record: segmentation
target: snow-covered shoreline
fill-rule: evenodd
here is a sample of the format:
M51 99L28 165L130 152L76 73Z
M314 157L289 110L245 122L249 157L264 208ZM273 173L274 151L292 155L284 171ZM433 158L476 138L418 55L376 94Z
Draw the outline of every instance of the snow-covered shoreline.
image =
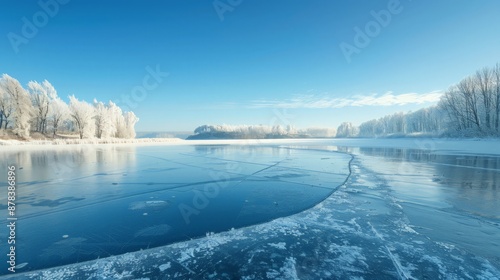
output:
M29 140L23 141L11 139L7 140L0 139L0 151L4 147L48 147L60 147L80 145L248 145L271 144L276 144L299 143L314 141L329 141L332 139L228 139L206 140L187 140L179 138L145 138L125 139L121 138L93 139L79 139L74 138L70 139L40 140Z
M340 147L353 147L390 148L413 149L425 150L436 153L443 151L461 153L473 153L495 155L500 155L500 139L496 138L470 138L466 139L456 138L324 138L284 139L234 139L212 140L186 140L178 138L145 138L131 139L110 138L106 139L72 139L38 140L23 141L15 140L0 140L0 151L7 149L11 150L15 147L16 149L33 148L47 148L70 147L86 145L114 146L115 145L135 145L139 146L146 145L286 145L299 146L304 145L323 146Z
M186 141L179 138L144 138L134 139L112 138L108 138L106 139L65 139L43 140L30 140L26 141L14 140L0 140L0 150L2 146L41 146L39 145L48 146L54 146L77 145L83 145L116 144L148 144L152 143L156 144L161 143L176 143Z

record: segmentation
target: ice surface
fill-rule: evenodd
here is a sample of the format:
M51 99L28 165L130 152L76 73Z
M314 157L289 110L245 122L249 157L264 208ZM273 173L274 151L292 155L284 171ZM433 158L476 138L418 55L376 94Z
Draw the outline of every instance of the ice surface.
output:
M34 270L106 257L160 246L203 236L208 232L218 232L264 222L308 209L329 196L349 176L348 163L352 156L330 152L297 150L275 146L238 146L230 147L226 145L204 146L104 146L100 145L70 149L8 151L2 154L6 162L15 162L18 167L18 204L19 234L27 236L17 251L30 264L22 270ZM315 160L321 163L311 165Z
M318 205L290 216L278 218L265 223L214 233L207 233L204 237L100 259L16 275L17 279L68 279L72 278L101 279L105 277L121 278L176 279L445 279L499 279L500 271L499 247L500 241L500 217L494 203L498 204L499 162L495 155L472 155L470 150L455 150L395 149L396 145L389 147L347 147L321 142L321 150L342 150L354 153L354 159L350 165L351 175L345 183ZM142 210L129 210L131 203L141 201L168 201L149 192L145 197L128 199L122 211L130 211L142 216ZM280 147L300 150L300 155L308 157L303 148L320 149L309 142L284 142ZM269 180L263 166L249 164L242 169L256 172L256 182ZM227 176L239 185L250 181L240 173L248 173L239 170ZM322 175L322 167L312 163L305 168ZM262 160L270 167L275 156L263 155ZM297 179L301 176L283 176L279 179ZM245 197L241 205L254 201ZM301 185L301 181L283 182ZM273 197L267 209L273 209ZM251 155L238 155L239 160ZM178 192L175 199L182 197L182 192ZM61 206L82 201L73 201Z

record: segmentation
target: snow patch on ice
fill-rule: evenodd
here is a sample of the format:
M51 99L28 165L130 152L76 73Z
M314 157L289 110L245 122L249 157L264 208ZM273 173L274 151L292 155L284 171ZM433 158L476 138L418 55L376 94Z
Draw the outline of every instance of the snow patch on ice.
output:
M441 275L447 275L447 271L445 265L444 267L442 260L435 256L425 255L421 259L429 262L437 266L439 271Z
M296 266L296 262L295 258L291 257L288 257L285 261L283 266L279 270L273 269L267 272L266 275L268 279L287 280L299 280L299 278L297 274Z
M404 232L415 234L420 234L416 231L409 225L403 221L402 220L398 220L394 222L396 226L399 231Z
M284 242L280 242L278 243L268 243L268 245L277 249L286 250L286 243Z
M359 224L355 221L359 218L353 218L347 222L352 225L356 230L356 231L361 232L361 228Z
M176 260L181 263L186 261L194 257L194 254L195 248L191 247L184 250L180 253L181 256Z
M500 271L494 267L488 262L484 262L482 265L484 269L482 271L480 275L478 275L478 279L485 280L499 280L500 278Z
M60 269L53 271L42 271L41 279L72 279L75 275L75 271L71 269L67 268L62 268L64 269ZM37 274L28 274L28 277L34 278L40 276Z
M276 233L278 232L285 235L302 236L301 227L303 227L292 219L288 217L289 218L280 218L272 221L268 223L262 224L255 226L255 231L260 234L271 233Z
M437 242L435 243L442 247L450 251L454 249L455 249L455 245L443 242Z
M207 233L205 238L197 240L194 244L190 244L186 242L177 243L170 245L174 248L181 249L177 261L181 263L187 262L197 254L205 256L210 256L216 248L227 243L238 240L243 240L249 238L243 235L242 230L234 230L234 229L228 232L224 232L215 234L211 232Z
M160 200L156 200L158 201L138 201L130 203L129 208L131 210L138 210L150 208L154 209L167 207L171 204L169 202Z
M171 267L171 263L169 261L168 263L160 265L159 268L161 272L162 272L170 268Z
M334 244L330 244L328 248L328 252L333 254L336 257L332 261L339 267L343 267L343 269L348 269L346 270L360 272L363 271L359 269L360 266L364 268L369 268L366 262L366 257L362 253L363 249L357 246L353 246Z

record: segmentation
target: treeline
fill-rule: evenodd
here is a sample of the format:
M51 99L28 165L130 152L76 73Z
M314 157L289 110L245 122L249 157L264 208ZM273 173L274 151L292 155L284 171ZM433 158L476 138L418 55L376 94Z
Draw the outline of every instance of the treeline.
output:
M405 113L401 112L364 122L359 127L349 122L341 123L337 129L327 128L296 129L292 126L258 126L204 125L195 129L195 134L187 139L220 139L229 138L234 139L257 138L292 138L325 137L351 138L356 137L393 137L422 136L437 137L441 136L458 137L471 137L500 136L500 63L495 66L479 70L474 74L464 78L458 83L450 87L443 95L437 105L411 112Z
M133 112L124 112L114 103L110 101L106 104L94 100L92 104L78 99L74 95L69 97L69 105L59 98L54 87L46 80L41 83L34 81L29 82L26 89L15 79L4 73L0 79L0 129L11 129L18 137L29 138L31 132L38 132L46 135L50 133L54 137L60 132L77 133L80 138L108 138L112 137L119 138L135 138L135 125L139 120Z
M491 135L500 133L500 63L495 66L496 67L479 69L475 74L463 79L457 84L453 86L445 93L440 102L440 107L446 111L448 122L456 131L462 131L467 134Z
M348 122L341 124L337 130L337 137L366 137L415 136L419 135L428 136L479 137L500 135L500 63L491 68L486 67L463 79L457 84L450 87L443 95L438 105L407 113L398 113L365 122L358 127Z
M437 136L443 134L447 128L446 123L446 113L438 106L432 106L432 107L421 109L415 112L403 113L402 112L389 115L362 123L357 129L357 134L346 136L349 137L378 137L415 135L430 136Z
M290 125L285 126L277 125L273 126L257 125L228 125L225 124L221 125L204 125L197 127L194 131L194 135L188 137L187 139L265 139L288 138L298 138L321 137L334 137L336 133L335 129L331 128L315 128L301 129L299 130Z

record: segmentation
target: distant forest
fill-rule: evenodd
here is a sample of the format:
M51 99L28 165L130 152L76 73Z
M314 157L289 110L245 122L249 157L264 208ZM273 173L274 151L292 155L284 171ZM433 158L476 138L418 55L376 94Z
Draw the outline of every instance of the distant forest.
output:
M253 125L203 125L198 127L188 139L250 139L283 138L311 138L336 137L341 138L370 137L488 137L500 136L500 64L498 63L493 67L486 67L477 71L449 88L443 95L437 105L411 112L405 113L401 112L364 122L358 126L354 125L350 122L343 122L336 128L320 128L296 129L290 125L285 127L280 125L273 126Z
M202 125L194 130L195 135L188 136L187 140L202 139L269 139L292 138L302 138L315 137L320 138L331 137L335 137L337 131L333 128L310 128L303 130L298 130L290 125L284 127L280 125L273 126L257 125L222 125Z

